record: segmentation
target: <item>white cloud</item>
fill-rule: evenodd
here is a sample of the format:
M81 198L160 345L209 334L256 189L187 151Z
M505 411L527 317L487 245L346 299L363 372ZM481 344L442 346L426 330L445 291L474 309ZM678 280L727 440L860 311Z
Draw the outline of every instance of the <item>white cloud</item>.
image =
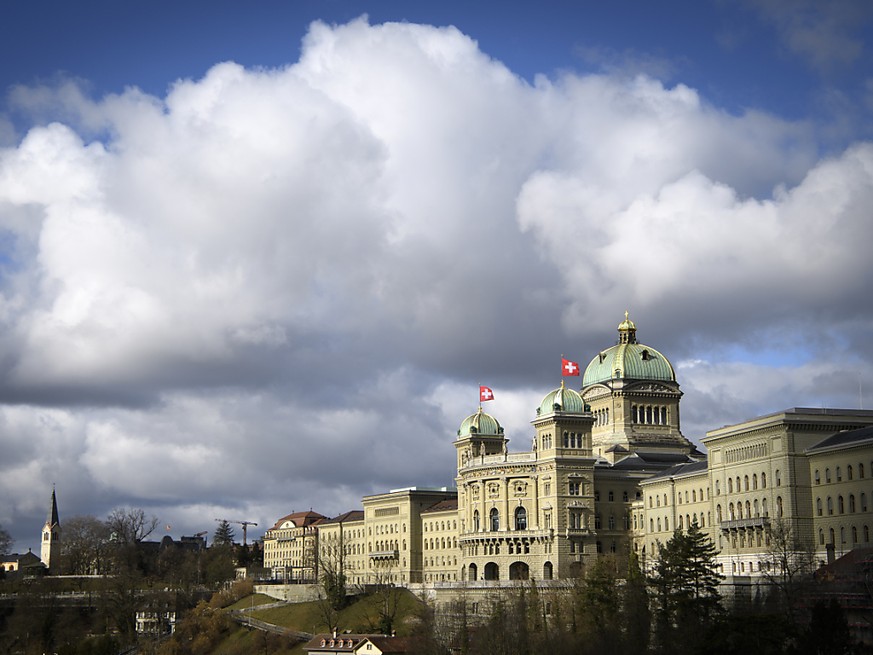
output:
M4 232L0 295L0 390L5 443L20 455L0 463L11 510L0 521L18 523L46 498L22 480L57 481L68 512L103 512L118 504L144 506L180 530L199 531L198 513L239 512L266 524L295 507L334 513L356 506L362 494L410 484L449 484L453 475L455 430L476 405L475 386L486 382L498 392L493 411L507 428L514 448L528 448L535 405L556 383L558 354L572 351L582 361L614 339L614 327L628 306L640 325L640 336L677 360L698 356L709 347L750 333L774 335L789 325L812 358L833 352L816 376L872 355L864 346L872 309L857 301L872 279L869 258L873 147L862 143L820 162L812 128L753 111L735 117L708 104L694 89L642 77L569 75L528 85L456 29L403 24L369 25L361 19L342 26L312 25L299 61L277 70L249 70L230 62L216 65L199 80L179 80L162 99L135 90L92 100L75 84L15 91L17 108L33 112L34 125L18 144L0 150L0 226ZM723 367L690 370L684 414L694 427L733 414L719 398L742 398L744 380ZM768 386L775 407L804 403L811 386ZM783 370L765 365L754 376L781 375ZM844 340L831 337L835 315Z

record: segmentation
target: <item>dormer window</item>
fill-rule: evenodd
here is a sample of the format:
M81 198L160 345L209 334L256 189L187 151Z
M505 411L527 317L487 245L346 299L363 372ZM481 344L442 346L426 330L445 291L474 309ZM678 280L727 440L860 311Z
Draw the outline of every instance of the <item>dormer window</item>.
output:
M644 349L641 354L641 357L643 361L648 361L652 357L647 349Z

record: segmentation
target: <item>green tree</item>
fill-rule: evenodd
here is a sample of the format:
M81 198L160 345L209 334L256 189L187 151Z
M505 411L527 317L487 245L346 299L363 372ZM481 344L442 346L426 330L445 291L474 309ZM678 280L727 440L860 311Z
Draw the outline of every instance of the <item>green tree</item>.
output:
M655 626L656 648L658 652L696 652L706 633L718 617L721 607L718 586L722 576L718 573L715 561L717 551L714 545L700 529L696 523L692 523L687 532L676 530L671 538L659 551L654 572L650 582L655 592Z
M622 600L613 558L599 557L588 570L577 592L579 607L579 626L587 651L606 654L619 652L621 645L621 610Z
M632 553L628 563L628 572L622 600L622 617L624 652L630 655L647 653L651 630L651 615L649 598L645 577L640 567L638 558Z
M213 545L217 546L226 545L233 545L235 536L233 528L227 520L221 520L213 536Z

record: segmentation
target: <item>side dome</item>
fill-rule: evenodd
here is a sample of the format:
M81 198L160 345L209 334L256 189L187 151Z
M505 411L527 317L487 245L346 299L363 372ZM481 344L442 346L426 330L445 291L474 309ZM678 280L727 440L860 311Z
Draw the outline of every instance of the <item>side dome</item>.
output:
M472 435L497 436L502 436L504 432L503 428L495 418L488 414L483 412L481 406L476 413L469 416L463 421L457 433L459 437L463 437Z
M545 396L537 410L537 416L550 414L557 411L564 412L585 412L585 404L580 394L574 390L562 387L552 391Z
M625 313L625 319L618 327L620 337L619 343L601 352L591 360L585 371L582 382L583 387L617 378L676 382L676 378L674 369L668 359L656 349L636 341L636 326Z

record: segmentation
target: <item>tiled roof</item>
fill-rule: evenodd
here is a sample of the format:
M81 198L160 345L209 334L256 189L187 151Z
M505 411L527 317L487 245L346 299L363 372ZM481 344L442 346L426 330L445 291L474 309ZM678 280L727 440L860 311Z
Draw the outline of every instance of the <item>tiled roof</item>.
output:
M364 519L364 510L352 510L344 513L333 518L327 519L321 522L322 525L348 522L355 521L360 521Z
M290 514L279 519L271 529L272 530L278 529L285 522L291 520L299 527L303 527L315 524L327 518L316 512L309 510L310 511L297 512Z
M869 440L873 440L873 426L850 430L846 430L838 432L826 438L809 448L807 452L821 449L850 445L856 443L860 443Z
M453 510L457 510L458 506L457 498L441 500L422 511L422 514L432 512L436 512Z
M681 475L692 474L707 470L707 463L705 460L679 464L660 472L643 482L646 483L660 479L664 479Z

